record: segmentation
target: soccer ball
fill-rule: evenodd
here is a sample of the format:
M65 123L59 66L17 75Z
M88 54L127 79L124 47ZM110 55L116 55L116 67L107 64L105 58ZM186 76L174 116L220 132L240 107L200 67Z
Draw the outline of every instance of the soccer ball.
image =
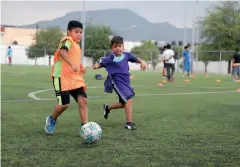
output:
M97 123L93 122L89 122L85 124L81 127L80 134L81 138L82 138L84 143L89 144L97 143L100 140L102 136L102 130L101 128Z

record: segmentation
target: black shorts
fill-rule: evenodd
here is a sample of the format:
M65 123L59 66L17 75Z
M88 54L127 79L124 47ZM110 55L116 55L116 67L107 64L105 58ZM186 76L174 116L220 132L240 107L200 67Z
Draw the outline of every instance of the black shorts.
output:
M165 67L166 65L166 69L167 68L174 70L175 70L175 64L166 63Z
M80 96L87 98L87 94L85 92L83 87L78 88L73 90L65 91L61 91L61 82L60 78L54 78L53 76L53 84L56 95L57 101L58 99L58 104L61 105L65 105L70 103L70 95L74 98L77 103L77 99L79 95Z
M164 64L164 68L166 68L166 64L167 63L163 62Z

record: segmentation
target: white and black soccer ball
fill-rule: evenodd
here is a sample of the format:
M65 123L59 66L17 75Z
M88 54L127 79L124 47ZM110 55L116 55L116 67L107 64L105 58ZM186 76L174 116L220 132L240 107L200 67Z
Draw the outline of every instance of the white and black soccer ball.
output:
M93 122L89 122L85 124L81 127L80 134L81 138L82 138L84 143L89 144L97 143L101 139L102 135L102 130L101 128L97 123Z

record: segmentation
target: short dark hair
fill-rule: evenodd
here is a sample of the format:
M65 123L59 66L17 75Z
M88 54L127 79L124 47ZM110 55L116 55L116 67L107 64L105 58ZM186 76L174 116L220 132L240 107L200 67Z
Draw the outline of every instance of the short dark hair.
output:
M184 47L184 49L188 49L190 47L188 45Z
M167 49L171 49L171 45L169 44L167 44L166 47Z
M69 21L68 25L67 30L71 30L70 31L75 28L81 28L82 30L83 26L82 23L78 21L74 20L70 20L72 21Z
M112 48L113 44L123 44L123 38L120 36L114 36L111 41L111 46Z

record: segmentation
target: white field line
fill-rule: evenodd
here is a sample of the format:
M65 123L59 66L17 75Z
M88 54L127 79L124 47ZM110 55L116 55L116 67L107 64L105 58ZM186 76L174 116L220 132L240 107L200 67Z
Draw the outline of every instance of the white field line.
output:
M29 93L28 96L33 99L36 100L41 100L41 98L37 97L36 94L41 93L48 91L54 90L52 89L44 89L46 90L41 90L34 92ZM178 88L199 88L206 89L204 88L211 89L216 89L220 88L221 89L225 87L196 87L182 86L178 86ZM158 95L157 96L163 95L167 96L165 95L179 95L175 93L170 93L168 94L148 94L150 96L154 96ZM91 86L87 88L93 89L102 88L103 88L103 86ZM136 95L139 96L145 96L146 94L138 94L140 95ZM144 87L146 88L146 86L134 86L137 87ZM195 93L193 92L191 93L197 94L196 93L195 91ZM147 88L150 88L149 85ZM197 92L198 93L202 93L201 92ZM184 93L187 94L189 93ZM172 85L171 87L173 87ZM203 91L202 94L203 93L204 93ZM210 93L212 93L211 91ZM206 92L205 94L207 94ZM102 97L101 95L100 97ZM227 87L226 88L227 90Z
M174 93L158 94L139 94L135 96L137 97L141 97L158 96L165 96L182 95L195 95L212 94L221 94L234 93L238 93L240 92L232 91L216 91L212 92L192 92ZM31 94L31 98L33 98L34 99L18 100L14 100L2 101L2 103L7 103L18 102L22 102L37 101L35 100L39 101L43 101L56 100L55 98L49 98L43 99L36 97L36 93L40 93L46 91L53 90L51 89L46 89L48 90L43 90L35 92L29 93ZM92 99L103 98L107 98L111 97L111 98L114 96L90 96L87 98Z

